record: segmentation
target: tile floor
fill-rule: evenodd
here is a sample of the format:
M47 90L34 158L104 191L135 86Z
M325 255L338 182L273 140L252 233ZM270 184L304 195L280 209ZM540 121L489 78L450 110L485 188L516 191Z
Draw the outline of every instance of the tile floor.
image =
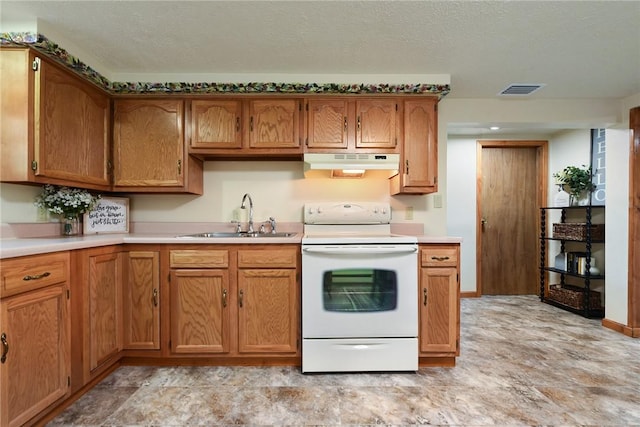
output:
M302 375L297 367L121 367L48 424L51 426L64 425L86 426L279 425L415 425L420 424L465 426L496 425L640 425L640 341L603 328L599 320L589 320L542 303L535 296L487 297L461 300L461 354L454 368L424 368L416 373L324 374Z

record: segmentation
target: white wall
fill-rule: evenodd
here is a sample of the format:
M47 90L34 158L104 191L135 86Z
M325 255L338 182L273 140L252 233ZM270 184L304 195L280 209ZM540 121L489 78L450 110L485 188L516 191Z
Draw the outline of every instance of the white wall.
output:
M605 255L606 271L606 289L605 312L606 318L621 324L627 325L628 303L628 255L629 189L629 147L630 135L628 129L620 130L612 129L606 131L606 192L606 251Z

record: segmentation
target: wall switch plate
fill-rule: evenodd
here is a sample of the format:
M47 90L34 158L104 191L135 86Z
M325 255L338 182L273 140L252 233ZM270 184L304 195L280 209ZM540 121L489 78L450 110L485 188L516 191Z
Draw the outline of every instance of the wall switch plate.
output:
M433 204L434 202L434 208L442 208L442 195L438 194L434 195Z
M412 206L407 206L405 212L405 219L407 220L411 220L413 219L414 209Z

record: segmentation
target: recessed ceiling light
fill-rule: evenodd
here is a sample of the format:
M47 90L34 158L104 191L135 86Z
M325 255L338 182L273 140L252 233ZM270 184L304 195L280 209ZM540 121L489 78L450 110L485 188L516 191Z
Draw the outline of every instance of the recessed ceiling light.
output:
M501 128L498 126L492 126L488 129L493 130L498 130Z

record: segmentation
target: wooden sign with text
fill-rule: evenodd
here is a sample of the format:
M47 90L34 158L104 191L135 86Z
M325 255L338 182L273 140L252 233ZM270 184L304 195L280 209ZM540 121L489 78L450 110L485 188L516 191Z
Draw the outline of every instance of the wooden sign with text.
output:
M107 197L102 197L92 211L84 214L83 223L84 234L126 233L129 232L129 198Z

